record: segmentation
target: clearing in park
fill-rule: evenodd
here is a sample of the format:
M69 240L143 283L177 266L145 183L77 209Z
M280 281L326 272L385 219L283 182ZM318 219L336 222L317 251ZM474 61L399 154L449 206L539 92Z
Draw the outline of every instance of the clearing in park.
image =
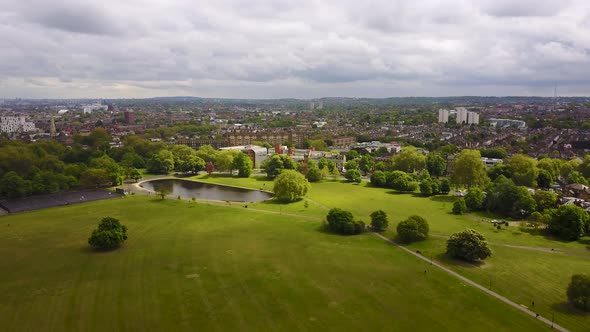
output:
M390 230L408 214L421 214L430 221L433 233L447 234L447 228L462 228L471 221L464 217L451 216L439 210L449 203L407 196L393 195L386 190L329 182L315 185L308 196L314 201L305 208L302 202L280 206L271 202L254 203L246 209L238 203L229 206L175 200L161 200L139 195L0 217L0 326L7 331L34 330L60 331L88 330L428 330L523 331L550 330L547 326L369 234L347 237L324 233L320 222L329 207L352 207L353 213L366 221L373 210L384 209L390 217ZM119 250L95 253L88 248L87 237L103 216L114 216L128 227L129 238ZM483 285L488 272L506 273L502 265L508 255L524 260L551 259L547 253L519 250L515 255L502 246L486 268L453 267ZM572 330L583 330L588 317L558 313L561 324ZM430 209L429 214L396 207L397 199L416 200L417 210ZM423 252L439 251L443 239L434 238L418 245ZM588 260L565 256L573 270ZM516 279L529 276L530 270L514 265ZM509 292L523 281L507 287L498 276L498 290ZM443 222L457 223L442 227L432 219L440 215ZM262 182L253 179L242 186L260 187ZM350 202L354 197L374 203ZM577 250L573 245L563 244L564 250ZM545 241L526 237L516 241ZM495 237L498 241L509 237L500 233ZM545 295L557 298L552 290ZM542 276L534 282L546 283ZM515 297L526 296L516 292Z

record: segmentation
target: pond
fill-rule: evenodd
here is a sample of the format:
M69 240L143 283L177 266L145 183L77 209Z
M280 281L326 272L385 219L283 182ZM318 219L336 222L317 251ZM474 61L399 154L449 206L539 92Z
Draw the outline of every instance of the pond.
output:
M242 202L253 202L267 200L274 196L270 193L257 190L240 188L228 186L178 179L162 179L143 182L139 186L145 189L155 192L163 188L168 190L171 195L191 199L191 198L211 200Z

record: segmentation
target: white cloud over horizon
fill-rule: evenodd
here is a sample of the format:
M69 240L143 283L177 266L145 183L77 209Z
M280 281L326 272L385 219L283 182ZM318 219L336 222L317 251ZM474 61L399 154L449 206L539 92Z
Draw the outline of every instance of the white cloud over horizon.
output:
M314 98L326 96L362 97L474 95L551 95L556 84L560 95L590 95L590 7L582 0L525 0L373 1L328 1L306 0L249 1L221 0L210 2L152 0L148 1L0 0L0 98L23 97L45 98L72 97L108 98L188 95L206 97L269 98Z

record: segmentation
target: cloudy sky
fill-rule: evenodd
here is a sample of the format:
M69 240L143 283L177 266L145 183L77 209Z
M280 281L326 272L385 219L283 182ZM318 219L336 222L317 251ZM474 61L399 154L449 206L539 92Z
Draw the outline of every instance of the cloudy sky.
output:
M379 1L339 0L335 1L305 0L216 0L210 1L178 0L0 0L0 98L25 97L82 97L103 98L188 95L208 97L273 98L282 97L313 98L327 96L365 97L471 95L552 95L556 84L559 95L590 95L590 4L585 0L387 0Z

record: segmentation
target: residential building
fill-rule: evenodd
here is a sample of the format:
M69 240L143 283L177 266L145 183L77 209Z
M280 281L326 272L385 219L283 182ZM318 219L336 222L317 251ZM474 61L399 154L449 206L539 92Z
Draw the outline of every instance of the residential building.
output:
M462 107L458 107L457 109L456 107L456 123L459 124L468 123L467 113L468 113L466 108Z
M10 133L27 132L35 131L35 124L31 122L27 122L24 116L2 116L0 119L0 132Z
M254 168L260 168L262 164L268 157L268 149L264 147L253 145L247 145L245 146L233 146L220 148L219 150L238 150L244 153L249 156L253 163Z
M438 112L438 123L448 123L449 111L445 109L439 109Z

